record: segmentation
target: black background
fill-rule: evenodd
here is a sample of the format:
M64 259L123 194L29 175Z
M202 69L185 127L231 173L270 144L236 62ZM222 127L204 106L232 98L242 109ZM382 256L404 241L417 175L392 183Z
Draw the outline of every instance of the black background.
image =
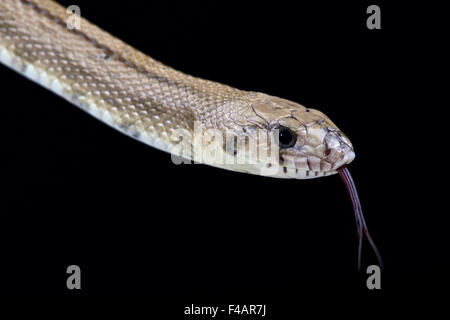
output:
M405 143L420 136L425 125L408 120L408 115L414 114L429 120L429 105L421 103L418 88L431 50L423 45L432 38L407 5L394 5L378 1L382 12L382 30L368 30L366 8L373 2L314 1L241 3L205 1L123 1L60 1L63 5L78 4L81 8L82 16L156 59L184 72L241 88L280 96L323 111L346 133L354 145L357 156L349 168L357 185L368 225L385 261L381 291L369 291L365 284L365 266L377 262L365 242L362 273L356 271L356 230L352 209L343 184L337 175L313 180L280 180L236 173L199 165L174 165L168 155L122 135L51 93L4 67L0 67L1 111L0 249L0 293L6 295L99 296L149 296L156 309L167 308L175 314L182 314L183 306L193 303L268 303L273 316L287 310L298 312L307 302L328 297L345 301L344 307L364 303L372 305L408 294L420 296L445 289L448 284L446 273L450 266L445 226L448 219L444 210L435 210L433 202L428 200L427 185L418 181L421 177L435 174L439 164L429 167L430 157L424 147L411 148ZM69 291L66 287L66 267L72 264L80 265L82 272L82 291ZM428 8L414 7L425 14Z

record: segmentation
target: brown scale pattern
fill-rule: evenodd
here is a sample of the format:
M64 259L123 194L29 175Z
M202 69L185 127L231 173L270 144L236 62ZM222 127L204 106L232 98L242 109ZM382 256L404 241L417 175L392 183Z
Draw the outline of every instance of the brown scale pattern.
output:
M68 32L66 25L67 16L66 9L52 1L42 0L2 0L0 7L0 40L18 56L59 79L70 87L72 101L82 96L94 101L99 108L106 110L112 115L116 126L125 131L130 130L136 132L144 130L153 135L165 136L170 134L172 130L180 128L192 129L193 121L198 119L207 127L223 127L232 112L237 112L238 103L229 103L251 94L214 82L196 78L170 68L138 51L83 19L81 21L81 29ZM216 107L228 104L227 110Z

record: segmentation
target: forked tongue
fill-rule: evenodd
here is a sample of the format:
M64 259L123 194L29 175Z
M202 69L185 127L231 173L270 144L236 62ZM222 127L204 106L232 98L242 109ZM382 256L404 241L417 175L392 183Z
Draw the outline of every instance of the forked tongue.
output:
M358 237L358 272L361 268L361 256L363 237L365 235L369 243L374 251L381 269L383 268L383 262L380 254L378 249L375 244L368 230L363 214L357 191L354 182L350 173L346 166L342 166L337 170L345 185L353 206L356 222Z

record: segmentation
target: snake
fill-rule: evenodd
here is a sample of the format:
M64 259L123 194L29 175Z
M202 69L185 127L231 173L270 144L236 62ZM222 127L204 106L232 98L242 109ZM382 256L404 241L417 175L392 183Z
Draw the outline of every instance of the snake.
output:
M352 201L356 219L359 243L358 248L358 270L361 265L361 250L363 235L369 240L381 266L382 259L368 231L355 185L347 167L355 158L354 148L347 136L322 112L282 98L258 92L241 90L216 82L195 77L176 70L152 58L115 37L83 18L80 14L66 8L51 0L0 0L0 62L31 80L50 90L111 127L154 148L171 153L173 162L194 162L243 173L293 179L309 179L340 173Z

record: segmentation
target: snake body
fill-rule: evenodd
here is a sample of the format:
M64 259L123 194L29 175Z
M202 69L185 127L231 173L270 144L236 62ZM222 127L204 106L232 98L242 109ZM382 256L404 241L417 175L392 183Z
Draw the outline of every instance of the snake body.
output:
M183 151L182 158L197 158L199 162L231 170L262 175L262 169L275 168L268 175L281 178L312 178L332 174L340 167L352 161L354 157L353 147L347 137L321 112L284 99L261 93L240 90L216 82L200 79L175 70L149 57L82 18L80 20L80 28L70 28L68 24L68 10L51 0L1 0L0 5L0 61L6 65L64 98L114 128L151 146L167 152ZM279 143L271 138L279 138L280 129L289 131L295 138L294 144L278 148L276 156L269 161L260 158L262 152ZM233 161L211 161L212 157L204 154L199 158L198 147L214 149L215 153ZM226 137L194 138L197 131L204 133L209 130L218 130ZM259 140L261 130L268 137L267 141ZM255 151L249 152L249 145L257 146ZM228 137L232 137L232 149L229 148ZM243 143L234 142L246 135ZM193 151L185 157L185 150ZM180 131L190 137L180 136Z
M320 111L308 108L294 102L262 93L239 90L216 82L200 79L175 70L151 58L78 16L79 28L69 23L71 12L51 0L0 0L0 62L59 95L110 126L130 136L151 146L175 155L174 160L186 159L230 170L273 177L305 179L339 173L347 187L354 209L358 233L358 269L361 264L361 251L363 235L368 239L382 267L382 259L368 231L354 183L346 166L355 156L352 145L347 137Z

